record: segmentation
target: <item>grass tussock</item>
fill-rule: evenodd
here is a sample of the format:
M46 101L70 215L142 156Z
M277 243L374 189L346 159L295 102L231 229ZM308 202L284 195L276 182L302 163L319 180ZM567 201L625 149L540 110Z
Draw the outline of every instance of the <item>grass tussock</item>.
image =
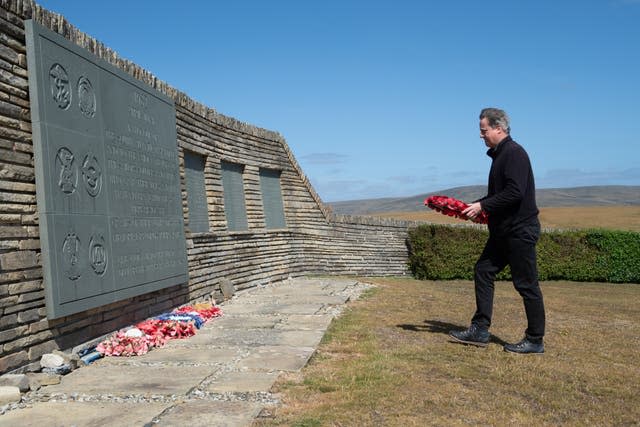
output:
M520 340L526 326L521 299L509 283L499 282L496 287L492 343L484 349L452 343L448 338L448 330L467 327L474 308L473 284L467 281L420 281L408 279L373 279L378 288L350 306L343 316L334 321L314 357L301 373L282 377L272 390L282 394L283 405L273 411L274 417L257 420L255 426L385 426L466 425L636 425L640 417L640 306L640 286L559 282L542 283L547 311L546 353L542 355L516 355L503 352L502 343Z

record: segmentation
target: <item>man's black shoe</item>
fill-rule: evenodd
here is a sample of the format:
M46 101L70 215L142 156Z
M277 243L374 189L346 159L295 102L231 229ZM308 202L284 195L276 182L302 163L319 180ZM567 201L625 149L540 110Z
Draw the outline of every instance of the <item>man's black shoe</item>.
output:
M526 354L540 354L544 353L544 344L542 339L534 341L529 339L525 337L520 342L513 344L508 344L504 345L504 351L515 353Z
M490 335L488 330L481 328L474 324L470 324L472 325L466 330L462 331L450 331L449 335L457 342L482 347L486 347L489 341Z

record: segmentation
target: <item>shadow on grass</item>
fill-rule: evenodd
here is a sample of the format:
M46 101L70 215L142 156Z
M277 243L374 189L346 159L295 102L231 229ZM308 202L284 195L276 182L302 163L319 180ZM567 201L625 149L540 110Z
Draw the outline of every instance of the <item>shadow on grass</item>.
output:
M427 320L424 321L424 325L420 324L417 325L413 324L401 324L396 326L402 329L408 331L421 332L438 333L447 335L453 330L465 330L469 325L461 325L435 320ZM490 340L492 342L501 345L507 344L507 342L500 338L492 334ZM464 345L466 344L460 343L458 343Z

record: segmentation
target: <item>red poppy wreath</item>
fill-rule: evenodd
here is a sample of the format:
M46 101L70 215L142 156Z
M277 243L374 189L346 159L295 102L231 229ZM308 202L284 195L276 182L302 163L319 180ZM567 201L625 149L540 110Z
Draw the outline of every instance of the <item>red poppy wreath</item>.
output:
M487 214L483 211L474 219L469 218L461 212L469 206L469 205L461 201L454 198L440 195L433 195L424 200L424 204L428 207L445 215L465 220L470 220L477 223L483 224L487 224L488 220Z

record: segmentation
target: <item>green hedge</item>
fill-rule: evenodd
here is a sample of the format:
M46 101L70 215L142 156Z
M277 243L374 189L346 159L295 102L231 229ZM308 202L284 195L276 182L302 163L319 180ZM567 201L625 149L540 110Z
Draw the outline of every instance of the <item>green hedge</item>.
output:
M543 231L537 246L539 280L549 280L594 281L618 283L640 283L640 233L634 232L603 230L560 231ZM475 227L438 225L423 225L409 230L409 266L414 276L418 279L432 280L445 279L460 279L473 280L473 266L480 255L488 236L487 230ZM497 277L501 280L511 280L508 268Z

